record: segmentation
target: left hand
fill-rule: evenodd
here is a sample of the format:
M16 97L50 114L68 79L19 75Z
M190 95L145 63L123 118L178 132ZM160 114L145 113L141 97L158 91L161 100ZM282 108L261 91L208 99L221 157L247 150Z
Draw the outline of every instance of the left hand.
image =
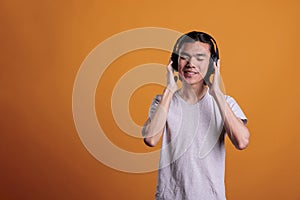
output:
M220 86L221 82L220 65L220 58L216 63L215 61L213 66L215 71L214 70L214 74L213 78L212 83L210 82L208 83L209 89L209 93L213 96L214 96L220 93L220 92L222 93Z

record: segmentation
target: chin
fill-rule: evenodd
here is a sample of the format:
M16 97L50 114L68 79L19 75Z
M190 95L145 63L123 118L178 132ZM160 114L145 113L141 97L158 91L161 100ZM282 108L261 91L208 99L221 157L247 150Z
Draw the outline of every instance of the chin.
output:
M203 79L201 80L191 80L185 79L186 81L185 82L190 85L198 85L199 83L199 85L203 84Z
M183 76L184 79L186 83L191 84L198 84L202 82L203 82L203 78L201 77L193 77Z

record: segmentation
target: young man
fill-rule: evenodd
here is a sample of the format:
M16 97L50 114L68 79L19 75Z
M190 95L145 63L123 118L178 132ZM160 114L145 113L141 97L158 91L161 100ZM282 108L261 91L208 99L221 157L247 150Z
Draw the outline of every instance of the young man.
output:
M167 67L167 86L162 95L157 95L154 99L150 108L149 117L144 126L142 131L145 143L150 146L155 146L163 136L156 194L156 199L171 200L226 200L224 181L225 156L224 139L227 134L235 147L240 150L245 149L248 145L250 135L248 130L245 126L247 119L234 99L224 94L220 88L221 77L220 74L220 65L218 48L214 39L206 33L193 31L184 35L178 39L173 52L170 63ZM176 80L178 78L173 76L174 69L178 71L179 78L182 83L182 87L178 90ZM208 76L214 71L213 81Z

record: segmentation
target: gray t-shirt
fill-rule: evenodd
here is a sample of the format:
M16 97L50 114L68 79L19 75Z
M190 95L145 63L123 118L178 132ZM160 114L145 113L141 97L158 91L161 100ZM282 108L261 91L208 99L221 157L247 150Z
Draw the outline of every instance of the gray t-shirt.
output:
M223 128L223 123L220 111L213 97L207 92L203 98L195 104L189 104L182 99L176 91L170 103L166 125L162 140L162 144L158 175L158 179L155 200L226 200L224 181L225 159L224 138L226 134ZM246 123L247 119L235 100L231 97L226 95L225 98L235 115ZM149 117L154 113L161 99L161 95L157 95L153 100L150 108Z

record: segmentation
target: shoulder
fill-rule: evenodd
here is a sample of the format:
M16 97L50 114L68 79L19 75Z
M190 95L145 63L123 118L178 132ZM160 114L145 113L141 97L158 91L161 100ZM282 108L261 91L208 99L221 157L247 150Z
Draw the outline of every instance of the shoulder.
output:
M239 105L236 99L229 95L225 95L225 99L228 104L229 104L230 108L234 109L235 108L239 108L240 109Z
M226 102L227 102L229 106L235 114L238 117L243 120L245 124L246 124L248 120L246 116L237 102L234 98L228 95L225 95Z
M236 105L237 105L237 101L231 96L229 95L225 95L225 99L228 104L229 104L231 108Z

